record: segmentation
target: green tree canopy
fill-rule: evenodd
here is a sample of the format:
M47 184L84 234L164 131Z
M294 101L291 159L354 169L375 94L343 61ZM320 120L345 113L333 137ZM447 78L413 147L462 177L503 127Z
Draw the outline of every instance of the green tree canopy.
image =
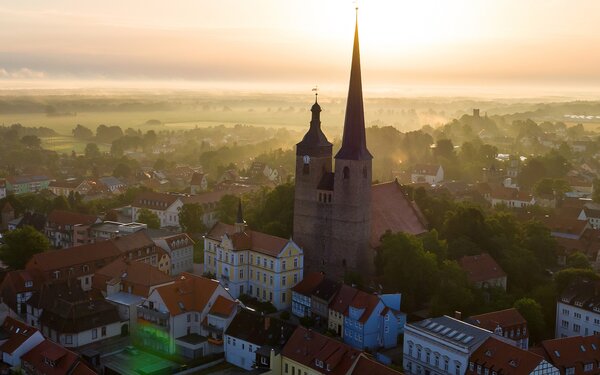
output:
M95 143L88 143L85 148L85 151L84 151L86 158L96 158L100 156L101 154L98 145Z
M88 140L94 137L93 131L86 127L79 124L72 130L72 132L73 136L78 139L84 140Z
M538 302L531 298L521 298L514 303L514 307L520 312L527 322L531 337L533 342L539 342L544 336L544 316L541 305Z
M149 210L145 208L139 209L137 221L141 223L147 224L148 228L155 229L159 229L160 227L160 220L157 214L156 214Z
M6 233L5 238L5 244L0 249L0 260L10 268L14 270L23 269L31 257L36 254L48 250L50 245L48 239L41 233L30 226L26 226Z
M592 269L591 263L590 262L587 256L583 253L579 251L576 251L568 256L567 259L567 266L571 268L580 269Z
M202 233L206 230L203 219L204 211L202 205L197 203L193 203L191 204L184 204L181 209L179 213L179 222L185 232L192 233Z

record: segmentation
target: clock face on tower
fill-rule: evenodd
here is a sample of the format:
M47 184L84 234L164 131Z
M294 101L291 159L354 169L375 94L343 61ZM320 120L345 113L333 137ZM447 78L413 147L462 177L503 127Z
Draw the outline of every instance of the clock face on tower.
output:
M310 157L307 155L306 154L303 158L304 164L309 164L310 162Z

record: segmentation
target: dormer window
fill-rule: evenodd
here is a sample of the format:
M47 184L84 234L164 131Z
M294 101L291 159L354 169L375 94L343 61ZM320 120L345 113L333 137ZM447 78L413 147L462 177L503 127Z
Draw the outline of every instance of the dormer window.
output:
M320 368L323 368L323 361L322 361L318 359L315 360L315 365Z
M33 282L31 281L25 281L25 287L28 288L32 287L33 286Z

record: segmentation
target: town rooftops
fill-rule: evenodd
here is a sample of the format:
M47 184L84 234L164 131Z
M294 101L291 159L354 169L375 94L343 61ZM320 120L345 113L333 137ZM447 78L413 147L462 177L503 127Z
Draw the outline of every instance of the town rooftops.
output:
M221 241L222 237L226 235L231 238L234 250L252 250L273 257L277 257L283 249L291 240L251 230L246 230L241 233L236 231L235 226L228 224L217 222L206 235L207 238L218 241Z
M101 177L98 179L101 183L110 188L111 187L117 187L124 184L119 180L119 179L113 176L108 176L104 177Z
M525 202L531 202L533 198L532 195L525 191L514 188L507 187L503 186L492 188L491 195L492 199L511 201L511 200Z
M544 361L544 358L529 351L523 350L500 340L492 336L483 342L473 353L470 357L470 361L474 364L473 370L467 368L466 374L481 374L482 372L478 370L478 366L488 369L490 373L494 373L506 375L516 375L533 373L534 369Z
M160 246L164 248L164 247L160 245L164 245L166 248L165 250L171 251L190 246L194 246L194 241L185 233L180 233L176 234L169 235L162 237L154 238L155 243Z
M319 372L325 372L337 375L346 374L358 358L361 352L341 342L310 330L300 326L294 332L283 348L282 354L283 356Z
M184 272L179 277L173 284L158 287L154 290L160 295L171 315L177 315L191 311L202 311L205 307L219 285L218 281Z
M421 234L427 231L427 221L416 204L408 199L402 190L400 184L396 181L387 182L387 183L372 185L371 215L371 236L370 243L373 248L379 247L381 236L388 230L393 233L400 232L409 233L415 235Z
M351 303L355 296L358 292L358 290L352 287L342 283L341 287L334 298L330 303L329 308L332 310L342 314L346 311L348 307Z
M119 256L121 253L112 241L103 241L84 245L64 249L48 251L36 254L27 262L26 269L38 269L44 271L58 270L77 265L84 264L89 264L90 270L99 261Z
M133 288L130 293L142 296L147 297L151 287L168 283L172 281L172 277L164 273L157 268L145 262L131 261L119 258L95 272L93 280L93 285L96 289L106 291L107 284L118 282L126 283Z
M372 359L363 353L359 357L357 363L349 374L356 375L398 375L402 373L384 365L383 364Z
M66 374L77 375L92 375L97 373L91 369L84 363L83 363L78 355L71 351L47 339L42 342L21 357L23 362L23 366L28 372L47 375L62 375Z
M433 176L437 175L438 170L442 167L440 165L426 164L416 164L412 169L412 174L417 174Z
M348 307L350 307L361 310L365 309L364 310L360 317L359 322L365 322L370 317L373 311L380 301L378 296L368 293L362 291L358 291L355 295ZM349 315L349 309L347 309L344 314L348 319Z
M118 322L120 322L120 318L116 306L103 299L90 300L86 299L71 302L69 296L63 295L55 300L49 305L45 306L40 319L42 325L61 333L77 333Z
M48 177L44 175L21 175L17 176L10 176L6 177L6 181L7 181L12 185L22 184L29 183L46 181L50 181Z
M318 284L316 288L312 292L312 296L323 300L329 302L333 298L334 298L340 288L340 283L328 278L324 278L321 283Z
M296 326L290 323L271 317L260 315L243 308L234 318L226 330L225 334L254 344L260 346L267 345L276 348L283 348L285 344L295 330Z
M319 272L311 272L302 279L304 280L301 281L292 288L292 291L305 296L310 296L317 287L324 279L324 274Z
M600 337L599 335L585 337L579 336L556 339L542 341L542 347L550 362L561 370L561 374L566 368L575 367L575 374L584 373L584 364L594 363L594 368L598 368L598 364L600 356Z
M425 335L430 335L447 342L452 345L457 345L465 348L469 350L476 348L494 333L448 316L442 316L435 318L428 319L418 322L406 324L406 329L417 331Z
M469 317L467 321L472 324L493 332L498 326L502 328L510 327L527 324L527 322L519 312L519 311L514 308L510 308L504 310L496 311Z
M48 216L48 223L54 224L59 226L70 225L75 225L79 224L84 225L90 225L99 222L99 218L94 215L83 214L64 210L52 210Z
M0 351L4 353L11 354L23 344L23 343L39 330L10 317L6 317L0 329L0 335L2 336L2 340L6 340L0 346Z
M483 282L488 280L506 277L506 274L494 259L488 253L483 253L479 255L469 256L464 256L459 260L459 264L461 267L467 274L469 281L473 283Z
M559 298L560 302L564 303L594 312L600 313L600 281L592 281L582 280L573 283L566 288L561 294Z
M132 205L135 207L151 209L158 210L165 210L182 197L175 194L169 194L147 191L139 194L135 199Z

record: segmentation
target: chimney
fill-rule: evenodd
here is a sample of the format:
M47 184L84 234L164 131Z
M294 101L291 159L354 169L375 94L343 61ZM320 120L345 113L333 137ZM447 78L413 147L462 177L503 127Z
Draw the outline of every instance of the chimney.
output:
M268 316L267 315L264 319L264 327L265 331L268 331L270 327L270 317Z
M462 312L460 311L455 311L454 314L454 318L458 320L462 320Z

